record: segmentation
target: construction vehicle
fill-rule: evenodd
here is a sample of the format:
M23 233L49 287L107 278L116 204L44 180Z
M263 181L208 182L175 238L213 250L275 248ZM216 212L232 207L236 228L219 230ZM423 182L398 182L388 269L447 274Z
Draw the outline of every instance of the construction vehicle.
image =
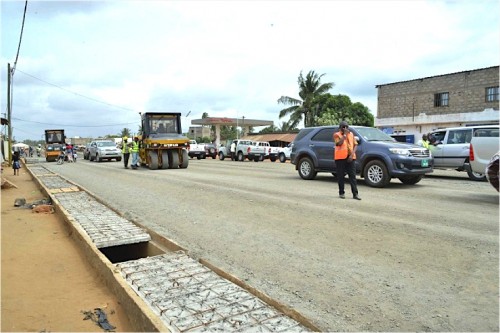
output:
M56 129L52 130L45 130L45 157L47 162L53 162L57 160L60 153L65 144L65 135L63 129Z
M169 113L147 112L141 114L141 129L139 154L140 164L144 166L148 166L150 170L163 169L168 169L187 168L189 161L188 151L190 139L182 134L181 119L181 113Z

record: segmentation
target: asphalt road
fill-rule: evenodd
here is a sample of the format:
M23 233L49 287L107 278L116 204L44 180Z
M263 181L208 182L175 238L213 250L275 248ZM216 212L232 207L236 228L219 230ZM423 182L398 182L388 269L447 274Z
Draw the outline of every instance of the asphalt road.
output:
M60 165L42 162L50 169L87 189L127 216L173 240L188 250L192 256L205 259L283 303L293 307L325 331L499 331L499 195L488 183L469 181L465 173L453 171L436 171L416 185L404 185L396 179L385 189L370 188L358 177L359 191L362 201L338 198L337 182L330 174L321 174L313 181L301 180L291 163L239 162L212 160L191 160L188 168L175 170L124 169L122 162L91 162L80 159L77 163Z

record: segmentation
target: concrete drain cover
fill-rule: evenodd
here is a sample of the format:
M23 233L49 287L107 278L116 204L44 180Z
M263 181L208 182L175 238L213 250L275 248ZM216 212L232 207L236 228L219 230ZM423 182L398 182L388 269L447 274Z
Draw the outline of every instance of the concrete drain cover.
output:
M309 331L306 327L275 309L244 289L218 275L181 251L158 256L150 257L116 264L122 275L135 291L150 307L173 332L200 331L224 331L281 332L298 332Z

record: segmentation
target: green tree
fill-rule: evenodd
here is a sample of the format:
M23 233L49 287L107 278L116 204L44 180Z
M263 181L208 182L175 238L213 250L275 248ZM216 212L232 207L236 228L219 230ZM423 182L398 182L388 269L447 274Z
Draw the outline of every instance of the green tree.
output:
M370 112L368 108L361 103L358 102L352 103L350 98L345 95L337 95L325 94L315 99L314 103L315 105L315 109L319 110L316 115L315 122L318 125L338 125L342 120L346 120L349 124L354 125L374 127L374 117Z
M272 125L271 125L267 127L266 127L259 132L259 134L266 134L273 133L278 131L278 128L276 126Z
M127 128L123 128L118 136L122 138L126 136L127 137L131 137L131 130Z
M291 105L291 106L280 111L279 115L280 119L286 116L290 116L288 123L291 128L297 127L302 120L304 121L304 127L314 126L315 116L318 116L317 112L313 109L314 105L313 100L321 95L328 93L329 90L333 88L334 84L333 82L325 83L321 83L321 79L325 74L319 75L312 70L310 70L304 79L301 71L298 78L299 94L300 99L293 98L288 96L281 96L278 100L278 104Z

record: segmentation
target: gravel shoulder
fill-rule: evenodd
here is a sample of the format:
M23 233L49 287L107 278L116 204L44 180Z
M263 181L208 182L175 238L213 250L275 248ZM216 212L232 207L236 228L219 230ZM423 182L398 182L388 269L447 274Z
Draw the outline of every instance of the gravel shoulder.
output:
M465 173L438 170L414 186L405 185L394 179L386 189L375 189L367 186L358 178L361 201L337 199L337 183L330 174L321 174L313 181L301 180L291 164L208 160L191 160L188 170L125 170L120 162L84 162L59 166L52 163L45 164L52 170L84 187L130 218L160 233L189 250L192 256L205 259L300 312L325 331L499 331L499 325L499 195L489 184L469 181Z

